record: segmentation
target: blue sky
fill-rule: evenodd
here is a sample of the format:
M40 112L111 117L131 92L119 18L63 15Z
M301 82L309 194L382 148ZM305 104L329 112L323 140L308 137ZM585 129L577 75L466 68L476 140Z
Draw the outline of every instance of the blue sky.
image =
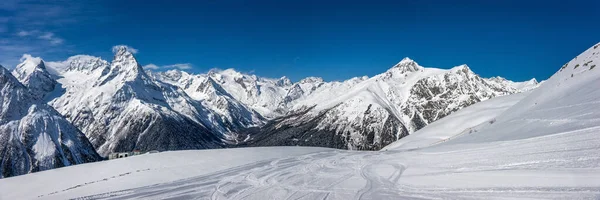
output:
M467 63L473 71L485 77L502 76L519 82L530 78L545 79L554 73L560 66L599 41L600 1L497 1L377 1L326 1L322 0L286 1L232 1L228 0L210 1L96 1L39 1L1 0L0 5L0 64L11 67L18 63L20 57L26 53L52 61L63 60L72 55L87 54L112 59L111 46L124 44L138 50L136 56L143 65L153 64L159 70L178 68L195 73L205 72L212 68L234 68L240 71L268 77L289 76L294 82L306 76L319 76L327 80L343 80L351 77L381 73L405 57L409 57L427 67L449 68Z

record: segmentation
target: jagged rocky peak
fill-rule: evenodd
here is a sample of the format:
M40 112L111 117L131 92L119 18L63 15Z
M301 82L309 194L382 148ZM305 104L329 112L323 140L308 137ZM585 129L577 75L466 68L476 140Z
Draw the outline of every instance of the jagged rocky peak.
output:
M495 76L493 77L488 79L488 80L498 83L506 83L510 81L505 78L500 76Z
M467 74L474 74L474 72L467 66L469 65L463 64L452 68L451 71L453 72L457 72Z
M112 68L118 67L124 71L127 70L132 70L138 72L142 72L143 70L142 66L138 63L133 54L129 49L127 46L119 45L121 46L116 46L113 48L114 58L112 62ZM119 64L120 66L115 65L115 64Z
M13 72L13 74L17 79L21 80L26 78L35 72L38 72L47 73L46 67L44 62L41 58L37 57L34 57L28 54L24 54L21 59L21 64L17 65Z
M186 78L191 75L190 74L184 71L178 70L172 69L174 70L169 70L161 73L162 76L170 81L176 82Z
M24 85L31 90L34 98L39 99L43 98L47 94L52 91L53 91L57 83L52 77L50 73L47 70L44 61L40 58L26 54L21 59L22 63L20 64L14 69L12 74Z
M246 86L247 85L243 83L255 82L258 78L254 75L247 75L237 71L234 69L230 68L225 70L217 69L211 69L207 74L208 76L213 78L216 81L222 84L228 81L228 80L232 80L244 86Z
M121 45L113 47L114 58L110 66L109 72L103 75L97 85L102 85L114 79L122 80L125 82L132 82L140 80L143 81L148 81L149 79L148 75L144 71L142 66L139 64L131 51L128 46Z
M415 61L407 57L406 57L400 61L400 62L393 66L390 70L397 70L402 73L413 72L418 71L423 68L417 64Z
M488 79L496 82L501 82L508 81L508 80L502 77L498 76L494 77L492 77ZM535 81L535 78L534 79Z
M292 83L290 79L285 76L281 77L276 83L276 85L281 87L285 86L289 86L293 84Z
M305 78L299 81L299 83L320 83L325 81L320 77L308 77L306 78Z
M532 90L540 86L540 84L537 80L537 79L533 78L527 81L521 82L514 82L499 76L498 76L487 79L484 80L486 80L491 84L495 84L498 86L496 87L508 88L508 89L512 88L518 91L523 92L527 91Z
M202 80L196 89L197 92L201 92L205 94L216 93L219 95L228 95L226 91L224 91L218 83L211 77L207 77L207 78Z
M107 68L109 65L109 63L99 57L92 56L86 55L78 55L70 57L69 57L65 63L65 71L78 71L82 72L87 73L89 74L90 72L100 68Z
M528 81L526 81L527 83L538 84L539 84L539 83L536 78L533 78Z

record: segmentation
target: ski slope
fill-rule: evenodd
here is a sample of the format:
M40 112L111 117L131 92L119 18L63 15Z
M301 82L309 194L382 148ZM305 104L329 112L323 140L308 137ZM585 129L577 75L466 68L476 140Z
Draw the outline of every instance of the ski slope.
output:
M95 199L258 199L396 199L400 198L421 199L502 199L532 198L543 199L596 199L600 197L600 156L596 153L600 146L597 134L600 128L593 128L515 141L505 141L477 144L443 145L412 151L393 150L374 152L360 152L315 148L280 147L195 151L168 152L111 161L86 164L0 180L1 199L62 199L80 197Z
M4 179L0 179L0 200L25 199L68 199L111 191L147 186L213 173L233 167L245 165L266 160L278 159L284 157L299 155L327 150L330 149L297 147L285 148L285 151L281 151L277 148L264 147L266 148L238 149L197 150L164 152L153 154L147 154L121 159L83 164L14 177Z

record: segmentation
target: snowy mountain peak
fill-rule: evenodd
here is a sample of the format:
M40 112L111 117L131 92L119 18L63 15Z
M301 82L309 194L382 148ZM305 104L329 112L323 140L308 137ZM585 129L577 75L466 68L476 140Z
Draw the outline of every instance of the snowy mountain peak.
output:
M415 61L408 57L406 57L402 59L398 64L411 63L415 62Z
M125 46L115 46L113 49L114 54L114 59L111 64L108 72L104 73L103 74L98 83L98 85L102 85L114 79L119 80L123 80L123 82L148 81L150 79L143 69L143 67L139 64L131 51Z
M537 84L539 83L536 78L532 78L531 80L527 81L528 83Z
M413 72L418 71L423 68L417 64L415 61L407 57L403 59L400 62L393 66L390 70L398 70L402 73Z
M299 81L299 83L317 83L324 82L324 80L320 77L309 77L305 78Z
M29 54L25 54L21 59L21 64L17 65L15 69L14 68L15 74L15 75L18 79L22 79L31 74L35 72L35 71L46 72L46 67L44 62L41 58L37 57L33 57Z
M467 66L469 65L464 64L462 65L460 65L452 68L451 71L455 72L466 73L475 73Z
M64 73L71 72L77 72L82 73L86 75L91 75L96 69L108 70L109 62L106 61L99 57L92 56L88 55L77 55L69 57L66 61L48 62L45 63L48 70L51 74L60 75Z
M44 61L40 58L30 56L30 55L25 54L22 59L22 63L20 64L14 69L12 74L34 94L34 98L39 99L43 98L45 95L54 90L55 86L57 83L51 76L51 75L47 70Z
M177 82L179 80L187 77L191 75L190 74L184 71L178 70L169 70L161 74L166 77L172 81L173 81Z
M282 86L291 86L292 84L291 80L288 77L284 76L282 77L277 81L276 85L281 87Z
M133 53L131 49L127 46L123 45L116 45L118 46L114 46L112 50L115 55L115 57L118 56L128 55L132 55Z
M66 71L82 71L88 73L91 71L108 66L109 64L108 62L98 57L91 56L85 55L77 55L75 56L69 57L66 61L68 65L67 66Z
M536 80L538 79L533 78L527 81L521 82L515 82L508 80L505 78L498 76L490 78L485 80L489 81L488 82L488 83L497 85L497 87L510 88L516 89L518 91L523 92L535 89L535 88L539 87L540 83Z
M494 77L492 77L488 79L492 81L499 82L508 81L508 80L502 77L498 76Z

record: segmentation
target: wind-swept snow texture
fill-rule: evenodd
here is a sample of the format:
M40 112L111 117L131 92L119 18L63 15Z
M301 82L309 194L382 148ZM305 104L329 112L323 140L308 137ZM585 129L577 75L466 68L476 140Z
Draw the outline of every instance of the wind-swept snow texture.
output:
M515 104L492 119L475 126L478 131L450 130L451 134L440 131L423 131L428 137L415 137L412 141L428 144L439 132L439 143L425 147L404 149L404 145L396 145L379 152L362 152L312 148L313 152L302 152L296 147L254 148L227 150L172 152L129 158L117 161L93 163L7 179L0 181L0 197L9 199L35 197L52 199L59 198L82 197L95 199L446 199L600 199L600 122L600 71L592 66L599 64L599 43L564 66L539 88L524 97L512 96L496 100L498 104ZM30 183L38 184L54 182L57 177L69 177L69 183L52 186L42 190L30 190ZM189 168L151 165L160 158L169 165L194 162ZM458 112L446 118L462 122L468 118ZM103 174L89 178L81 175L89 173L86 169L98 169L97 174ZM124 170L125 163L138 163L140 167ZM474 119L496 114L476 115L478 109L472 109ZM191 152L206 153L204 157L190 155ZM178 173L177 180L165 178ZM485 102L479 107L486 107L493 101ZM237 158L243 158L244 163L238 162ZM278 156L270 156L272 152L277 152ZM452 127L437 125L444 129Z

